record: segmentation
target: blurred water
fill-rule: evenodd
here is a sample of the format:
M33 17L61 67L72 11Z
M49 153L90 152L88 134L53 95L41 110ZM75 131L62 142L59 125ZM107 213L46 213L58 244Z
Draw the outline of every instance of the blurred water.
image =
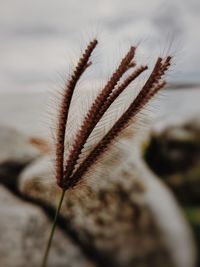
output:
M15 92L11 94L9 93L0 93L0 125L7 125L15 128L31 136L42 136L47 137L53 140L53 136L55 132L56 118L55 110L57 110L56 99L52 98L52 94L48 92ZM152 103L148 109L151 113L153 120L153 126L159 129L166 125L175 123L176 124L186 120L186 119L200 114L200 107L199 103L200 89L192 89L188 88L188 90L182 90L174 92L173 90L164 91L161 97L159 97Z
M95 59L97 63L106 61L104 68L105 74L113 65L113 58L118 59L122 53L131 43L136 44L140 43L140 52L143 58L151 62L155 55L162 54L169 50L176 55L174 68L169 79L179 81L200 81L200 54L199 50L200 44L200 35L197 27L200 23L200 0L189 1L185 0L157 0L151 1L145 0L135 1L129 0L125 2L118 0L105 0L97 1L87 0L83 1L77 0L40 1L12 0L0 0L0 91L35 90L43 90L49 87L52 82L58 82L58 73L64 75L69 64L75 59L80 49L84 47L86 41L96 34L100 37L100 46Z
M200 25L200 0L189 1L185 0L156 0L152 1L146 0L135 1L107 0L96 1L90 0L61 0L55 1L45 0L41 1L37 0L32 1L20 0L0 0L0 122L9 122L24 127L26 131L34 131L32 125L38 129L39 113L43 108L46 97L46 93L49 89L60 88L61 75L64 80L69 72L69 65L75 61L80 51L91 37L97 35L100 41L100 45L93 58L94 68L85 79L89 80L94 78L100 80L107 77L130 44L139 44L139 56L143 62L153 63L157 55L164 55L169 51L175 54L174 64L168 78L172 82L200 82L200 37L197 25ZM156 114L162 119L173 119L177 117L184 118L189 115L199 113L199 107L200 89L189 89L165 91L159 103ZM33 121L27 121L30 113Z

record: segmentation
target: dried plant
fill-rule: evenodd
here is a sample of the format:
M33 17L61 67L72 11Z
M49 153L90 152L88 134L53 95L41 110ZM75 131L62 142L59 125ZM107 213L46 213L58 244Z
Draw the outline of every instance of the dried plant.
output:
M116 140L123 131L126 128L136 120L136 116L145 106L149 101L159 90L165 86L165 82L163 78L171 63L171 55L164 58L158 58L152 71L149 77L137 96L126 109L126 110L113 125L102 138L91 150L88 154L84 155L84 148L90 136L98 123L112 104L129 85L142 73L147 70L147 66L136 67L134 59L136 48L132 46L124 57L115 71L104 87L96 97L86 115L78 132L77 132L72 145L67 154L67 158L65 160L65 136L70 106L74 91L77 83L86 69L92 64L90 57L98 42L95 38L88 45L85 51L81 57L74 71L66 84L62 100L59 111L56 139L56 178L58 186L63 190L60 198L51 232L46 249L42 264L42 267L46 266L49 252L56 225L57 218L59 214L66 191L76 186L84 177L88 171L105 153ZM123 81L119 82L126 72L133 68L135 68Z

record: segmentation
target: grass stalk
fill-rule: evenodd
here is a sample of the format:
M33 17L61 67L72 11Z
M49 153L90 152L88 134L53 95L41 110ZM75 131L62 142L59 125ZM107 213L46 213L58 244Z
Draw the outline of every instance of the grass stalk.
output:
M60 196L60 197L56 211L53 223L51 229L49 237L44 254L42 262L41 267L46 267L47 265L48 257L49 253L52 243L53 238L55 231L56 226L58 217L60 212L63 201L65 194L66 190L63 190Z

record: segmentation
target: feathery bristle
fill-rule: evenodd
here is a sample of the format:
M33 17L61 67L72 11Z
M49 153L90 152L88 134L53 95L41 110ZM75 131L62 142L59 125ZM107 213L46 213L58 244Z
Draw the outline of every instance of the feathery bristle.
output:
M68 157L66 165L64 172L64 179L66 179L71 175L83 148L86 141L101 117L101 115L99 119L99 113L102 107L102 104L105 102L112 92L122 76L127 70L128 68L133 67L135 63L131 62L134 57L135 53L135 47L131 47L127 54L126 55L122 60L119 66L113 74L110 79L95 100L87 114L78 133L77 134L73 145Z
M97 44L97 40L95 39L89 43L86 49L80 59L72 75L68 81L65 87L64 93L61 104L60 103L60 108L58 116L58 120L56 140L56 179L59 186L63 177L63 170L64 152L64 148L65 136L66 126L68 115L70 105L74 90L77 83L83 73L91 64L91 62L88 62L92 52L96 46Z
M124 80L121 84L117 86L118 83L126 71L135 66L135 62L133 60L135 53L135 47L131 47L105 86L97 96L83 121L82 125L75 137L75 140L68 154L66 165L64 165L65 146L64 148L66 128L68 120L68 115L73 95L76 85L84 71L92 64L89 60L92 52L97 44L97 40L95 39L89 43L85 51L81 57L73 73L65 86L64 94L60 106L58 117L58 122L56 140L56 163L55 167L57 184L63 189L60 197L49 238L47 244L41 266L46 266L51 245L59 213L60 213L66 190L73 188L75 186L82 181L85 174L110 147L123 130L132 122L136 119L136 115L140 112L154 95L165 85L165 81L161 80L163 76L168 69L171 63L171 57L169 56L164 59L160 58L159 57L151 74L138 95L132 102L126 110L90 152L84 157L82 161L79 161L83 149L87 143L89 137L97 128L99 131L98 125L95 129L95 127L111 105L133 80L137 78L143 71L147 69L147 66L138 68Z
M56 177L58 185L65 190L66 190L74 186L81 180L84 175L104 153L120 134L136 117L136 116L156 93L165 85L165 81L162 81L162 78L170 66L172 57L170 55L164 59L158 58L151 74L137 96L132 102L126 110L91 151L79 161L80 157L87 142L90 136L95 130L98 123L112 104L125 89L143 72L147 69L147 66L142 66L137 68L130 74L127 77L121 84L117 85L125 72L132 68L136 65L133 60L136 48L132 47L121 61L118 67L104 87L97 96L84 119L79 131L76 133L72 147L69 152L67 158L65 166L64 163L64 149L66 126L70 105L75 87L83 72L92 64L89 60L92 52L98 43L96 39L89 43L89 44L79 61L77 66L66 86L60 108L57 131L56 154Z
M75 186L87 171L103 154L113 142L119 135L129 124L141 110L158 91L165 85L165 81L160 81L161 78L165 73L169 66L171 61L168 57L163 63L161 58L158 59L152 72L149 78L136 98L130 105L129 107L108 132L95 147L72 175L69 179L66 179L64 184L65 188L69 188Z

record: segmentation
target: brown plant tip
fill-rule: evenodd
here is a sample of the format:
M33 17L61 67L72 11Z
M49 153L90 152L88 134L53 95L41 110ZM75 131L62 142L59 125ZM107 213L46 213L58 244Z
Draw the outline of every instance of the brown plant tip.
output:
M83 54L80 58L78 63L74 71L71 76L67 82L63 93L63 97L60 106L58 116L58 121L56 139L56 165L55 167L57 184L58 182L59 186L61 182L63 177L63 171L64 151L65 135L67 119L68 118L68 114L74 90L77 83L84 71L92 64L89 60L90 57L92 52L96 46L97 44L97 40L95 39L89 43L86 49Z
M135 47L131 47L127 53L121 61L119 65L106 84L97 96L87 113L80 128L76 134L71 148L64 164L64 151L65 135L69 108L76 84L87 67L91 65L89 58L97 43L97 40L93 40L88 46L80 59L76 68L66 86L63 98L60 107L60 111L58 120L56 150L56 177L58 185L65 190L76 186L87 172L104 154L110 147L124 129L136 120L136 116L146 105L156 93L164 87L166 82L162 79L171 64L172 57L170 56L163 59L159 57L156 62L154 67L149 77L141 89L137 96L127 108L126 110L110 129L89 153L79 163L79 159L83 153L83 149L87 142L89 137L94 130L98 122L101 120L105 113L112 104L130 84L148 68L147 66L136 67L120 84L118 84L125 73L132 68L136 66L136 64L133 60L135 55Z
M135 47L131 47L127 54L125 56L122 60L118 67L111 77L110 79L100 93L96 98L90 109L87 114L78 133L77 134L69 156L67 160L66 166L64 172L64 180L66 180L71 174L78 160L85 143L96 125L105 112L101 112L102 105L107 99L110 95L119 81L123 74L126 72L130 65L133 66L133 63L131 62L134 57L135 53Z

